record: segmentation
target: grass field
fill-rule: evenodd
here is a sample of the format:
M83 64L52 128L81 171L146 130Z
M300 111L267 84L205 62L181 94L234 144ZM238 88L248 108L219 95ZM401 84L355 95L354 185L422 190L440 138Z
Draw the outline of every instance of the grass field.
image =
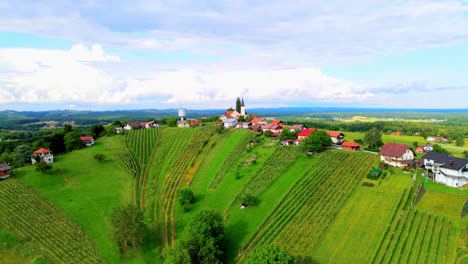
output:
M23 167L15 171L19 181L29 187L55 206L67 214L84 229L96 246L100 254L107 263L115 263L121 260L119 250L110 239L109 230L109 216L112 208L131 202L132 177L117 158L115 153L122 150L121 136L99 138L93 147L83 149L64 155L56 156L52 171L45 174L37 172L34 166ZM134 257L127 259L132 263L139 263L143 262L143 256L136 252ZM99 164L93 157L95 153L103 153L107 159Z
M436 214L450 217L454 220L457 220L461 218L461 212L467 198L467 196L462 194L442 192L435 190L427 190L422 199L418 204L417 207L425 211L436 213Z

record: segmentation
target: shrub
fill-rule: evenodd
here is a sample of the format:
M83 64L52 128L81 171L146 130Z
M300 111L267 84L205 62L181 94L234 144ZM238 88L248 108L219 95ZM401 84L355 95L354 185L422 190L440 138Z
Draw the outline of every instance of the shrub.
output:
M192 190L188 187L185 187L181 189L179 193L179 203L183 206L184 210L184 211L188 211L191 209L191 205L195 202L195 196Z
M370 187L374 187L376 185L374 183L370 182L364 182L363 181L362 186Z
M257 204L257 197L249 193L243 193L240 199L242 204L246 206L253 206Z
M382 173L382 171L380 169L376 168L372 168L369 172L367 176L368 179L376 180L379 179Z
M101 153L98 153L94 155L94 159L98 161L99 162L100 162L104 161L106 157L105 156L105 155Z

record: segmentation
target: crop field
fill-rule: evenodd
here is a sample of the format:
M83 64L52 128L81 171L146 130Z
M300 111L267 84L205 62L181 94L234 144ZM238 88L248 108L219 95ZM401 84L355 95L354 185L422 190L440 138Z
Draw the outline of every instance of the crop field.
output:
M42 253L55 263L72 263L79 259L84 263L100 263L101 260L93 245L82 229L76 224L65 214L58 210L34 193L15 180L8 180L0 183L0 226L11 232L21 239L26 240L30 240L37 244Z
M312 167L295 185L287 194L274 210L238 256L237 261L244 261L255 247L270 244L274 244L297 256L311 256L312 251L323 236L334 218L346 201L350 194L370 168L375 161L376 156L368 154L357 154L340 151L327 151L317 162L317 166Z

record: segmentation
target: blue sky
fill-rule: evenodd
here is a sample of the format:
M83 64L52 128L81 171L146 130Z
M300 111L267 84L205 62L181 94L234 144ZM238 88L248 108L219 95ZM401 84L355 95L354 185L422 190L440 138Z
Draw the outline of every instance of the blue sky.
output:
M468 30L468 1L359 1L350 5L348 1L227 1L63 1L47 0L43 1L6 1L0 3L0 109L29 110L73 109L101 110L187 107L198 109L231 107L238 96L244 97L249 107L302 106L370 107L393 108L468 108Z

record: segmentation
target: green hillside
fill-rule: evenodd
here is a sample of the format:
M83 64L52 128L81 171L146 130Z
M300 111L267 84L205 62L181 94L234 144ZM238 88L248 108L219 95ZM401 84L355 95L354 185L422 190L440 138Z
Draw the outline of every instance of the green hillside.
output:
M220 133L214 126L196 128L177 128L141 129L122 135L100 138L94 146L58 156L52 170L44 174L37 172L32 165L15 170L16 180L0 181L0 189L8 189L10 181L28 187L29 192L64 213L83 230L96 252L96 258L100 258L106 263L162 263L165 251L186 235L184 231L190 219L203 209L213 209L221 213L225 221L226 239L225 263L247 263L253 251L263 246L273 244L289 252L301 263L450 263L463 258L466 223L459 217L468 193L428 188L424 195L416 200L414 196L422 181L420 177L414 183L412 176L394 168L384 180L374 181L375 187L362 186L371 167L377 164L378 156L366 153L330 150L307 157L298 146L281 147L275 139L244 130L227 130ZM145 222L149 228L147 242L142 248L121 253L110 235L110 213L112 208L132 202L144 213ZM196 201L188 212L177 202L179 190L187 185L195 192ZM254 195L258 201L256 205L240 208L242 197L246 194ZM19 237L21 232L31 232L26 226L5 229ZM100 163L92 157L97 153L105 154L106 160ZM11 254L11 251L0 248L0 256Z

